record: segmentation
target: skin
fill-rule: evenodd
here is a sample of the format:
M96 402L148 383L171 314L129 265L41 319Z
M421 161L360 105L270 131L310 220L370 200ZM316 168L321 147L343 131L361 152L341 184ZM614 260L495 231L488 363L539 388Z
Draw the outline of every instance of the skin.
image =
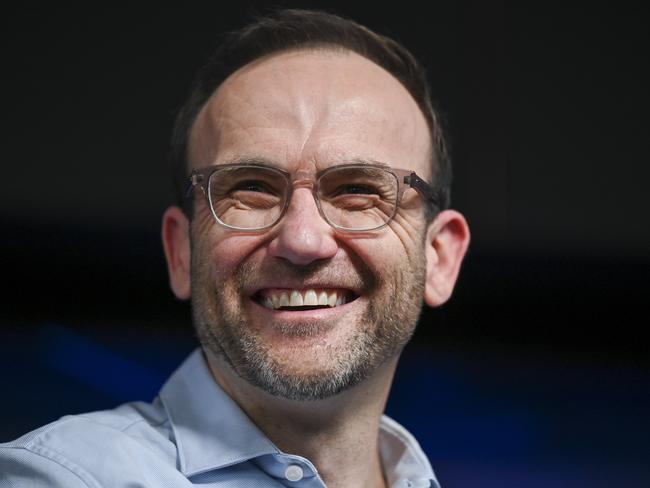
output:
M216 224L200 192L195 192L196 215L190 223L180 209L170 206L163 218L162 234L172 289L179 299L192 299L195 324L215 379L281 450L311 459L328 486L386 486L377 447L378 428L401 348L413 332L422 302L435 308L449 299L469 242L469 230L461 213L446 209L427 225L421 202L415 191L409 189L394 220L380 231L358 234L337 232L320 217L308 184L296 184L289 210L280 223L263 233L232 232ZM260 59L236 71L218 89L199 114L191 132L189 159L194 167L231 162L243 158L261 158L304 179L333 164L357 160L386 162L429 178L430 135L424 117L406 89L385 70L353 52L318 49L286 52ZM223 331L249 337L280 376L300 382L326 378L355 359L354 347L365 337L375 339L382 332L391 331L386 347L368 356L362 377L346 387L315 399L286 394L272 394L252 381L232 346L223 344ZM275 312L260 308L249 296L260 287L305 288L317 284L354 289L357 301L327 311Z

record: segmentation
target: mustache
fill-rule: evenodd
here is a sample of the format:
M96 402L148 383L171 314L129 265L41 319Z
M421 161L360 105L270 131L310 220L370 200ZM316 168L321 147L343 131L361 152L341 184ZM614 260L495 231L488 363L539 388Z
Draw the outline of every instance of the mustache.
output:
M280 278L295 282L322 283L337 284L344 288L369 290L377 286L378 278L367 267L348 262L344 263L337 263L329 261L315 261L306 265L296 265L286 260L275 260L271 262L265 261L261 263L243 262L238 268L235 274L235 279L243 289L249 289L260 283L272 283Z

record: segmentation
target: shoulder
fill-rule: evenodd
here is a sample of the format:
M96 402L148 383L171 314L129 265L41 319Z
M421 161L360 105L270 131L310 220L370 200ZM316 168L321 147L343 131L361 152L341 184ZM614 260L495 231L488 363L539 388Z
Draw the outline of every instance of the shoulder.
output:
M12 441L0 445L0 479L11 487L30 486L39 487L44 486L95 487L104 486L100 480L102 473L123 472L136 463L149 460L157 464L168 462L175 463L176 450L169 436L170 428L164 410L160 405L137 402L123 405L115 409L76 415L66 416Z

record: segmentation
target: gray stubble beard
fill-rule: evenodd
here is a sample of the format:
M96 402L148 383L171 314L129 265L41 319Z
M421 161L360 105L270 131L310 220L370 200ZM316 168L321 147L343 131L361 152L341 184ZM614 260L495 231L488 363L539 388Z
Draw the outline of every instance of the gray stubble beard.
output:
M203 349L222 359L239 377L270 394L292 400L313 401L328 398L361 383L384 363L398 355L413 334L422 306L425 274L424 251L411 264L412 269L396 268L396 280L391 283L382 283L387 295L368 301L368 309L355 334L349 340L344 350L334 349L333 365L326 370L303 375L293 374L284 370L282 366L270 353L268 345L262 343L251 330L241 312L241 305L237 297L227 297L224 291L218 291L209 279L206 267L193 258L198 254L192 252L192 308L194 327ZM323 325L306 323L301 327L286 327L286 335L318 334ZM250 269L245 269L235 274L238 289L242 289L241 283ZM229 299L237 307L228 306ZM375 286L374 290L381 290L383 286Z

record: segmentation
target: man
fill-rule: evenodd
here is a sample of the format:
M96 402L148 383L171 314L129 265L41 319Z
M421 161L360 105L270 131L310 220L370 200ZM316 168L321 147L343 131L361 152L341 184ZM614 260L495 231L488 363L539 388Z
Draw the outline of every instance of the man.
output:
M399 354L413 333L423 301L433 307L443 304L451 294L469 239L468 225L459 213L448 209L449 170L442 136L421 69L403 47L350 21L324 13L286 10L263 18L228 37L198 77L190 97L177 119L172 148L179 202L163 214L162 236L173 293L180 299L191 299L194 323L201 346L173 375L152 404L131 403L110 411L66 417L0 448L0 466L5 486L126 487L182 487L195 485L226 487L420 487L439 486L425 456L412 436L394 421L382 415Z

